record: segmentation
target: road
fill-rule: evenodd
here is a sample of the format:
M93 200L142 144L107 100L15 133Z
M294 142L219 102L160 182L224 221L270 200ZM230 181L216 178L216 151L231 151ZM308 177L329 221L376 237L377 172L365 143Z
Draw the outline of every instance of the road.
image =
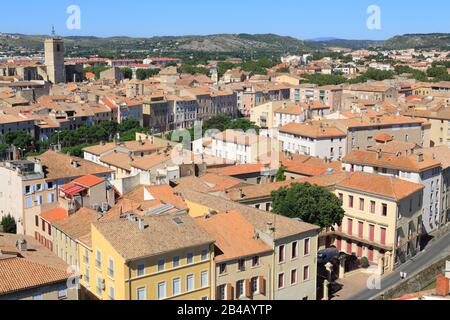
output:
M422 270L436 262L450 255L450 232L448 234L432 243L423 251L413 258L402 265L393 272L382 278L381 283L381 289L369 290L371 289L365 289L350 297L349 300L370 300L375 298L388 289L401 282L400 272L404 272L408 274L408 277L412 277L416 273Z

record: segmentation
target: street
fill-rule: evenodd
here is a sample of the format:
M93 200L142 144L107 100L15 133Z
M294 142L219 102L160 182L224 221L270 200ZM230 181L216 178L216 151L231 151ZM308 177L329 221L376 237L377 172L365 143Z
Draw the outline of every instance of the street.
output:
M426 249L391 273L382 278L381 283L381 289L365 289L348 298L348 300L370 300L375 298L388 289L402 281L400 277L400 271L408 274L407 278L409 278L415 274L450 254L450 233L449 233L435 242L430 244Z

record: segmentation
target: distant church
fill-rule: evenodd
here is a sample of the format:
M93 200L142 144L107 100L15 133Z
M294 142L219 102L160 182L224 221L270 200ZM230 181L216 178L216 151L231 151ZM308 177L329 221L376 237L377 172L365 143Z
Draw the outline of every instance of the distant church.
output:
M62 37L55 35L54 28L52 34L49 38L45 39L44 46L45 60L44 64L37 63L19 64L10 64L0 65L0 76L5 77L14 77L21 81L30 81L41 80L54 84L58 84L68 82L78 82L83 80L83 67L81 64L73 63L65 63L65 49Z
M66 83L66 73L64 59L65 52L64 47L64 43L61 37L53 35L52 37L46 39L44 47L45 49L45 65L47 68L47 73L48 81L54 84L62 83Z

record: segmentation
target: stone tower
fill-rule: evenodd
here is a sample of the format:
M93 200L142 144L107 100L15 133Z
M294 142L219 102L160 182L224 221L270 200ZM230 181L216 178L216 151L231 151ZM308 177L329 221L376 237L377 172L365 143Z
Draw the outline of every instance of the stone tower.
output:
M64 48L64 43L61 37L56 36L53 31L53 36L45 40L45 64L47 68L48 79L51 83L55 84L60 83L64 83L66 79L65 71L64 58L65 51Z

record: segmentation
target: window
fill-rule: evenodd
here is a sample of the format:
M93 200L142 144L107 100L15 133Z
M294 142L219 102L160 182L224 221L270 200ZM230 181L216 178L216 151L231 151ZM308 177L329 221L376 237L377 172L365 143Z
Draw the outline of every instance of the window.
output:
M47 202L49 203L53 203L55 200L55 196L52 192L52 194L48 194L47 197Z
M370 204L370 212L371 214L375 214L376 209L376 205L375 201L371 201Z
M89 286L90 280L90 274L89 267L87 266L85 266L85 282L87 285L88 286Z
M67 289L60 289L62 290L58 290L58 298L59 300L66 299L67 299Z
M362 198L360 198L359 201L359 209L360 211L364 211L365 207L365 200Z
M109 296L110 300L115 300L115 288L112 286L110 286L109 289Z
M158 284L158 293L157 291L158 296L158 300L161 300L166 298L166 282L161 282L159 283Z
M28 196L27 198L26 196L25 203L25 208L28 209L32 207L33 206L33 202L32 197Z
M201 288L209 287L208 286L209 281L208 276L208 271L205 271L201 272Z
M208 259L208 251L209 250L205 249L201 251L201 261L204 261Z
M245 271L245 259L239 259L238 262L238 271Z
M238 299L244 296L244 280L239 280L238 282L237 280L236 289L236 296Z
M278 275L278 289L280 289L284 288L284 273L282 273Z
M226 298L226 285L222 285L218 287L218 299L221 300L225 300Z
M143 264L141 264L137 266L137 275L138 277L146 275L145 274L145 265Z
M251 280L251 291L253 295L259 293L259 284L258 277L253 277Z
M45 231L45 222L46 221L42 220L42 231L46 232Z
M293 269L295 270L291 270L291 285L293 285L297 284L298 279L297 278L297 269Z
M181 279L179 278L175 278L177 279L173 279L173 295L175 296L180 294L181 292Z
M219 274L221 275L226 273L227 271L227 265L226 263L223 263L219 264Z
M338 195L339 197L340 202L341 201L342 204L343 200L343 194L342 193L338 193L340 194Z
M35 216L35 226L38 227L39 227L39 216Z
M304 240L304 256L306 256L310 255L311 249L311 240L312 239L308 238Z
M281 263L285 262L285 246L283 245L282 244L279 248L279 253L278 262Z
M193 264L193 253L188 253L187 256L187 264Z
M298 256L298 242L296 241L292 243L292 248L291 248L292 250L291 255L292 259L296 259Z
M165 261L164 259L160 259L159 261L158 259L158 271L164 271L165 269Z
M114 278L114 261L112 257L109 257L108 262L108 276L112 278Z
M138 300L147 300L146 289L146 287L141 287L137 289L137 295L136 293L137 299Z
M353 196L349 196L349 207L352 208L353 208L354 204L354 197Z
M254 256L252 259L252 267L258 267L260 263L260 259L259 256Z
M385 218L386 217L388 213L387 212L387 204L382 204L382 214Z
M101 268L102 264L102 256L101 252L97 249L96 254L96 266L97 268Z
M305 266L303 269L303 281L308 281L310 276L310 268L309 266Z
M194 290L194 275L190 274L192 275L187 275L187 282L186 280L187 287L187 291L189 292Z
M173 259L173 268L176 268L180 266L180 260L179 256L175 256Z

